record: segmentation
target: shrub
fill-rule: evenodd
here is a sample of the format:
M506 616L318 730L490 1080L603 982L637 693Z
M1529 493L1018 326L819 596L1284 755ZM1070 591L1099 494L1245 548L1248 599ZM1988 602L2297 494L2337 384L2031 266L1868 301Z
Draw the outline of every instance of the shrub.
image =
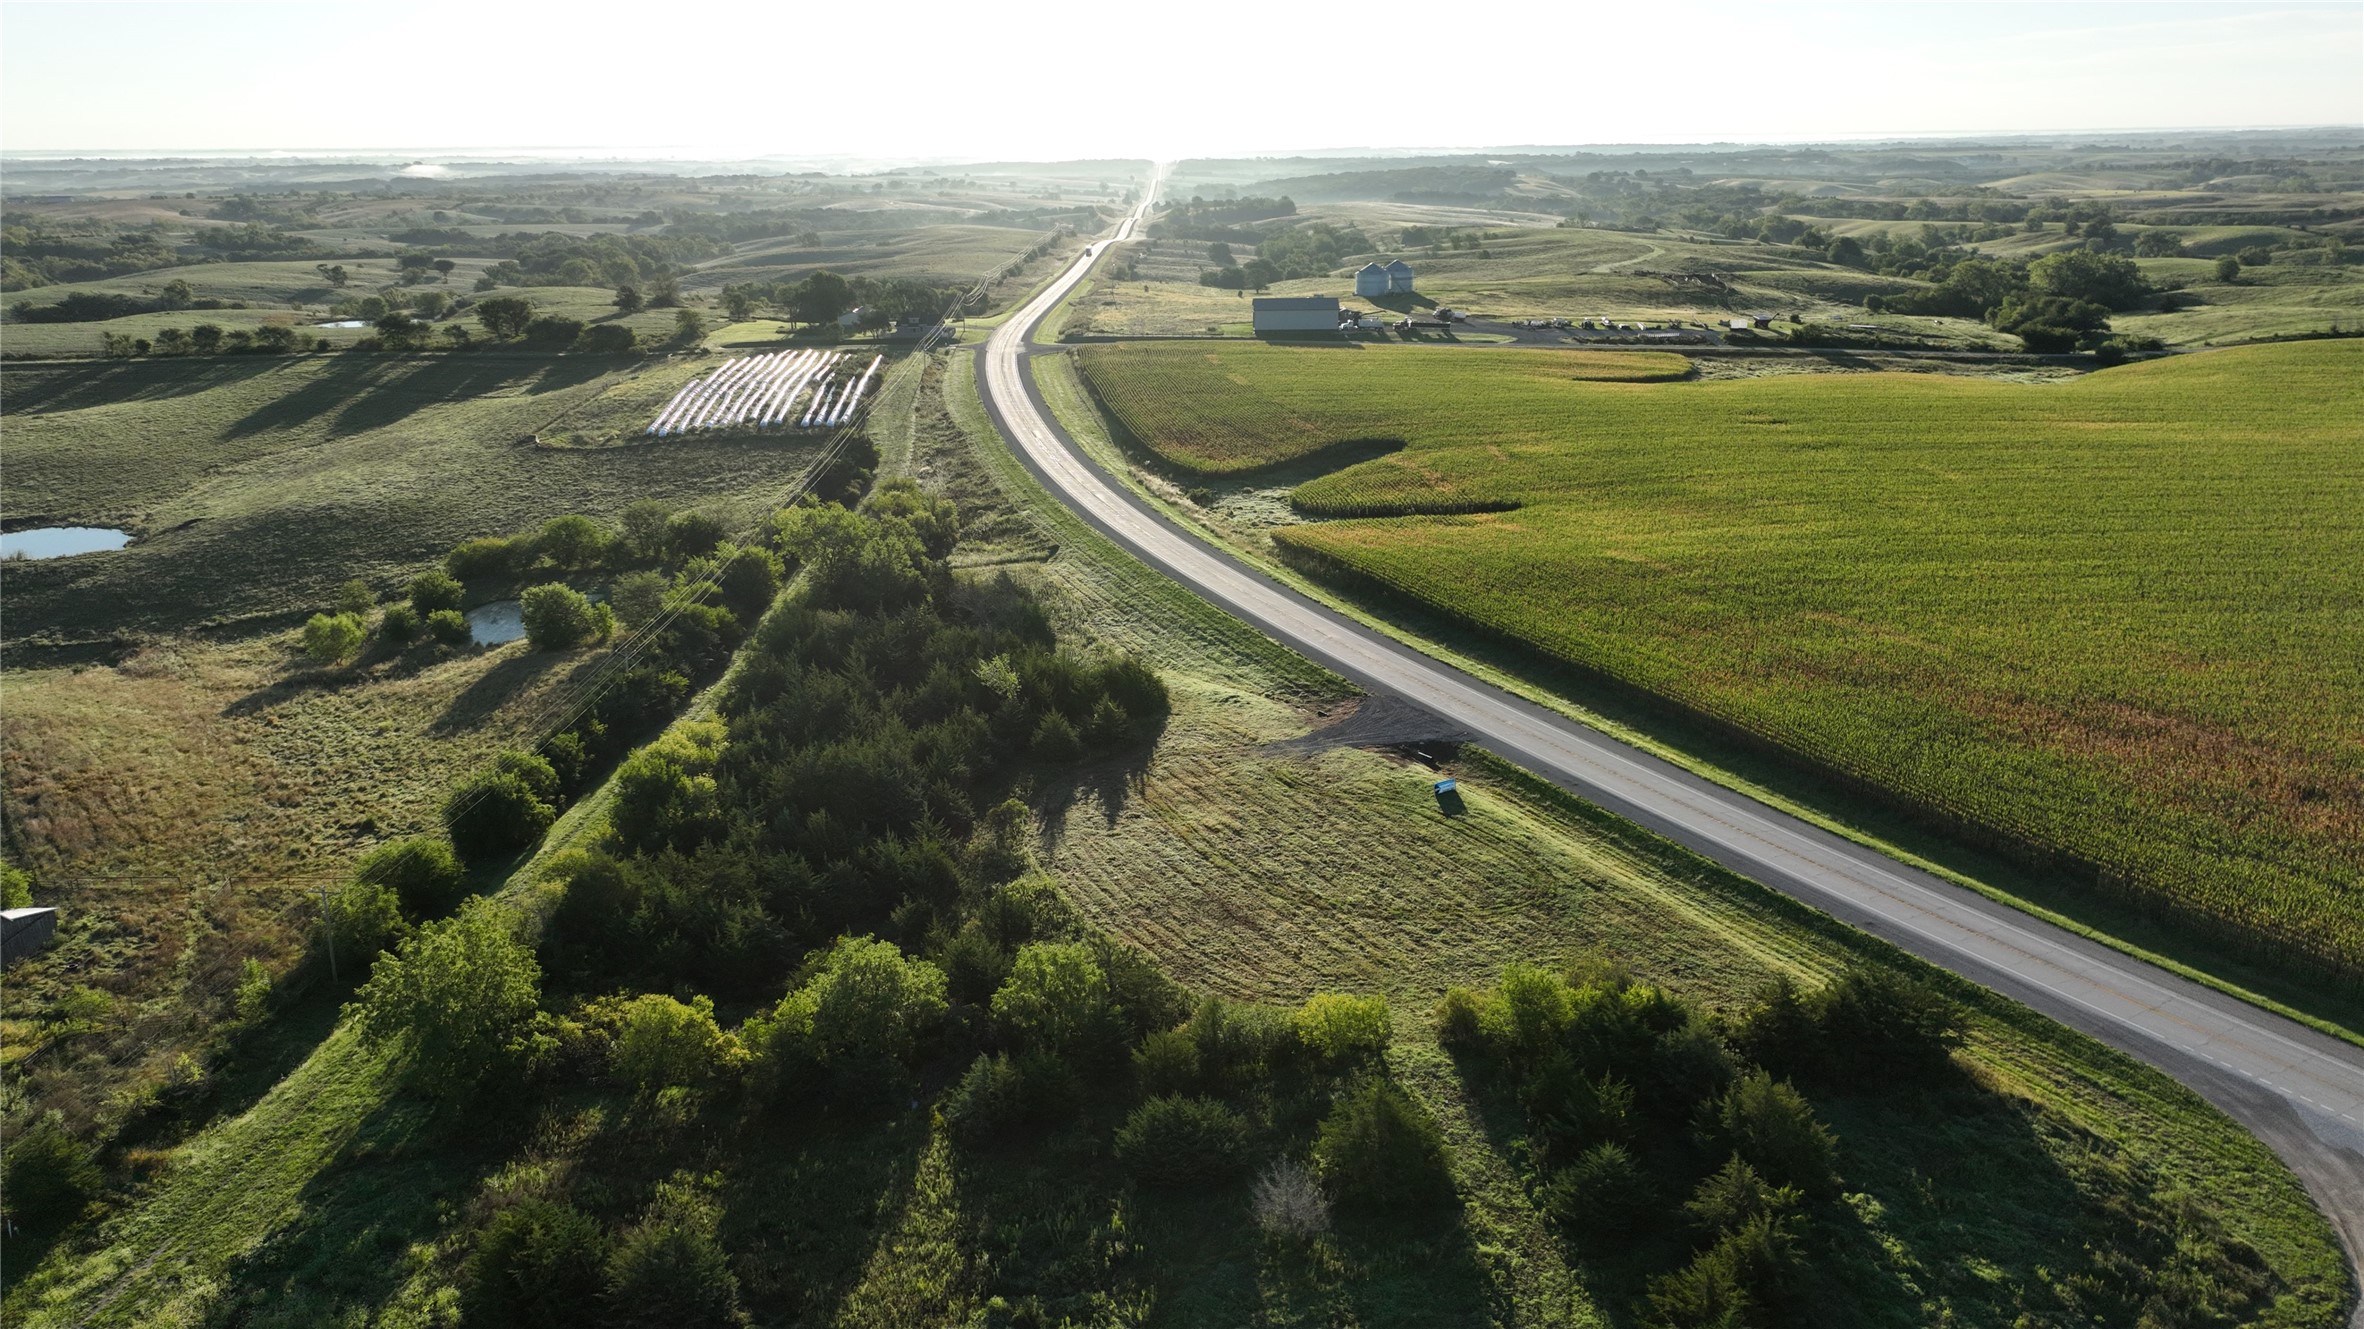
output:
M456 646L467 644L473 640L472 629L462 613L452 609L432 611L427 617L425 625L428 635L441 645Z
M1096 1051L1111 1038L1113 1021L1107 978L1092 948L1085 943L1028 943L1017 954L1009 977L991 999L991 1009L998 1026L1018 1044L1064 1057Z
M1298 1038L1319 1057L1335 1067L1373 1061L1385 1052L1391 1037L1391 1023L1385 998L1326 993L1311 997L1295 1014L1294 1023Z
M445 570L452 577L462 581L506 576L515 571L527 551L520 541L505 537L486 536L469 539L458 544L445 557Z
M1504 968L1492 999L1485 1003L1486 1038L1496 1051L1523 1060L1537 1059L1559 1044L1574 1019L1574 993L1560 976L1536 967L1514 964Z
M517 940L499 906L479 900L453 918L425 926L392 955L379 961L354 1003L356 1030L371 1041L400 1043L415 1053L414 1074L429 1092L455 1097L465 1094L524 1055L531 1023L538 1010L540 971L531 951Z
M1043 716L1032 736L1030 750L1035 759L1054 764L1063 764L1075 761L1083 755L1083 745L1074 725L1062 714L1052 710Z
M1149 1099L1132 1112L1115 1137L1115 1156L1145 1185L1178 1189L1217 1180L1237 1170L1246 1145L1247 1122L1231 1109L1216 1100L1194 1097L1164 1096Z
M719 1211L694 1182L679 1176L660 1184L644 1218L620 1237L608 1261L607 1325L649 1326L653 1329L733 1329L742 1324L738 1281L717 1238Z
M618 619L628 627L637 628L655 619L663 612L670 588L670 581L660 573L643 570L625 574L614 582L609 591L609 601Z
M1837 1194L1836 1143L1829 1131L1813 1117L1809 1104L1793 1087L1760 1071L1738 1079L1717 1106L1716 1121L1720 1135L1737 1154L1774 1185L1792 1187L1809 1198L1822 1199Z
M405 602L387 606L382 616L380 630L384 639L397 646L407 645L417 640L423 630L420 616L412 606Z
M1252 1191L1251 1210L1260 1229L1270 1238L1307 1242L1328 1230L1330 1223L1329 1203L1312 1171L1290 1159L1275 1160L1258 1178Z
M0 863L0 908L12 909L33 907L31 874L13 865Z
M336 612L366 621L367 615L375 609L377 601L376 595L364 580L356 578L349 580L340 587L336 603Z
M513 773L494 771L479 776L455 789L443 806L443 819L449 839L458 853L468 860L483 860L515 853L538 842L556 818L555 809L524 780Z
M603 1282L610 1241L596 1220L568 1204L528 1197L497 1212L477 1237L464 1269L462 1305L468 1323L518 1326L522 1329L569 1329L582 1323L586 1309L596 1304Z
M1313 1150L1314 1163L1328 1186L1343 1201L1374 1207L1419 1205L1438 1202L1451 1194L1441 1133L1429 1115L1390 1082L1374 1077L1345 1093L1322 1123Z
M393 890L404 909L413 916L436 916L456 906L465 890L464 870L447 842L440 839L421 836L382 845L361 858L355 873L361 879L377 882Z
M307 622L302 635L303 649L308 657L318 664L331 664L348 659L359 651L366 635L362 620L350 614L316 614Z
M630 353L636 349L637 339L630 328L614 323L594 324L585 329L575 342L575 350L590 354L613 355Z
M33 1120L29 1126L11 1133L0 1170L0 1199L11 1222L34 1232L53 1232L64 1228L80 1215L98 1190L103 1178L87 1147L66 1131L61 1114L54 1109Z
M367 972L377 956L408 936L411 928L403 913L399 898L391 887L374 879L360 878L345 885L332 897L330 933L341 973L357 976Z
M561 348L573 345L582 335L586 324L581 320L553 315L545 315L533 319L525 328L525 338L529 343L548 348Z
M627 1003L612 1048L611 1069L645 1095L673 1086L701 1087L733 1060L734 1042L716 1024L711 999L700 994L689 1005L662 994L644 994Z
M589 641L604 640L612 628L613 614L605 605L593 605L583 594L559 583L547 583L528 588L521 597L521 614L528 642L537 650L563 650Z
M1484 997L1466 988L1456 986L1448 989L1439 1001L1433 1019L1435 1031L1440 1044L1451 1050L1466 1050L1481 1047L1483 1041Z
M555 802L559 795L559 784L555 769L548 760L538 755L514 750L504 750L494 754L492 770L498 774L514 776L521 780L536 797L546 802Z
M1652 1188L1630 1153L1618 1143L1604 1141L1583 1152L1571 1165L1554 1173L1541 1195L1543 1206L1552 1217L1573 1232L1590 1236L1622 1234L1649 1212L1654 1198Z

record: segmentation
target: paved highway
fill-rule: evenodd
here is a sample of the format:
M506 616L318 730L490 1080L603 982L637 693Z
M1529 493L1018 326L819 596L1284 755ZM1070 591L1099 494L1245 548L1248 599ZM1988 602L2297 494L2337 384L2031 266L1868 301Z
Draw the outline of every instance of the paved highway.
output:
M1486 748L1751 878L1811 904L1982 985L2028 1004L2169 1073L2254 1130L2290 1164L2341 1233L2351 1255L2364 1246L2364 1050L2234 999L1902 864L1472 677L1284 587L1175 525L1087 459L1052 419L1025 363L1032 331L1075 287L1107 244L1128 238L1148 208L1147 198L1110 239L1096 243L1000 328L983 347L980 381L988 410L1031 471L1073 509L1121 546L1247 622L1368 690L1405 698L1477 736Z

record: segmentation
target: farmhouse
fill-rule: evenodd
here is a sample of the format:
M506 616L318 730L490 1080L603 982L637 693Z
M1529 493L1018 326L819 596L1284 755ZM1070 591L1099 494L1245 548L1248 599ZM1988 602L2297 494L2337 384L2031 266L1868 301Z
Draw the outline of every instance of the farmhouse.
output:
M1252 328L1258 334L1273 332L1334 332L1340 324L1340 304L1334 297L1257 297L1252 302Z

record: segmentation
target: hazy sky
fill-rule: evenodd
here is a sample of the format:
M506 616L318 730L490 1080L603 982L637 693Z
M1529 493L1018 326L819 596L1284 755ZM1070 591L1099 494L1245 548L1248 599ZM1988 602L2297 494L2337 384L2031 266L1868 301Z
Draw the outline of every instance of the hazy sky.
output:
M986 157L1145 156L1371 145L1438 146L1803 139L2012 131L2364 124L2364 4L1592 4L1569 1L1407 7L1398 23L1387 6L880 4L573 3L357 4L8 4L0 7L0 149L412 150L544 146L659 148L679 153Z

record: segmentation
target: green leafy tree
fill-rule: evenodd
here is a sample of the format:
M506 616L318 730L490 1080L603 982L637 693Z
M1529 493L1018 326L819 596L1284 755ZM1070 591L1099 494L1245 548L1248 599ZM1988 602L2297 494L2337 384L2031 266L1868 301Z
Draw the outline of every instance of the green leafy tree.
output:
M391 956L381 959L351 1007L357 1032L373 1042L403 1047L413 1055L413 1077L429 1092L448 1097L465 1097L489 1078L515 1066L526 1055L540 1000L540 970L530 949L515 937L510 920L497 904L477 900L453 918L424 926Z
M534 539L535 552L554 566L569 571L579 571L597 567L606 556L614 538L601 524L589 517L578 514L567 514L546 521Z
M335 609L337 613L364 619L376 606L376 595L365 581L356 578L349 580L339 588Z
M454 608L430 612L425 619L425 628L429 636L438 643L448 646L460 646L472 641L472 630L464 615Z
M2153 288L2134 259L2086 249L2048 255L2035 261L2028 270L2029 287L2036 296L2052 296L2068 302L2097 304L2106 311L2132 309L2153 294Z
M1088 944L1037 942L1020 948L1008 977L990 1002L996 1024L1025 1046L1067 1057L1091 1052L1113 1035L1113 1013L1107 976L1092 948Z
M611 1053L611 1070L642 1094L653 1094L671 1086L702 1087L714 1079L734 1061L735 1042L717 1026L711 999L700 994L687 1004L662 994L643 994L625 1004Z
M535 307L530 301L521 297L501 296L479 301L475 307L476 316L489 335L499 339L508 339L521 336L535 319Z
M752 1025L749 1038L769 1060L775 1077L786 1079L801 1066L857 1082L889 1079L911 1061L922 1041L939 1027L948 1009L944 975L933 964L906 957L891 943L868 938L845 937L833 944L810 979L783 1000L769 1019Z
M707 331L703 317L695 310L684 307L677 310L675 328L671 341L674 346L692 346L702 341Z
M789 293L788 306L796 320L810 324L832 322L854 305L852 286L844 278L825 270L818 270L804 277Z
M555 819L556 809L528 779L514 772L497 770L484 773L456 788L444 803L443 818L452 845L465 859L484 860L511 854L538 842Z
M2243 269L2239 259L2231 255L2218 257L2213 266L2213 274L2216 280L2222 283L2232 284L2237 282Z

